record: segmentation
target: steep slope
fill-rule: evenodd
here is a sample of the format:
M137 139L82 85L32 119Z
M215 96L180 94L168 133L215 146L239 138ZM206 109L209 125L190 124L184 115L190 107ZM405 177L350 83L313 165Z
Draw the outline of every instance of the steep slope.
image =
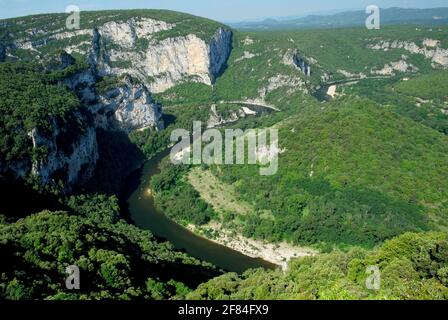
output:
M2 102L2 110L13 117L4 119L5 137L10 137L9 127L15 126L20 135L3 141L0 167L2 172L29 180L36 178L41 183L67 192L91 178L99 155L95 130L132 132L138 130L158 131L163 129L162 106L153 99L152 93L163 91L176 84L187 80L211 85L224 69L231 50L232 31L220 24L209 20L174 12L150 10L121 11L81 12L80 29L70 30L65 26L67 15L53 14L3 20L0 38L2 52L1 75L2 95L6 98ZM38 94L34 91L25 97L17 85L27 80L31 75L45 87L73 94L66 102L74 104L70 111L65 110L64 98L55 101L55 96L47 89ZM17 102L21 105L28 103L35 107L32 117L20 108L19 114L13 111ZM48 104L55 104L55 112L63 121L48 118L44 111ZM8 157L12 146L15 153L21 153L18 158ZM8 72L12 72L13 79L8 79ZM77 126L78 133L69 126ZM32 82L24 84L32 88Z
M355 98L345 98L323 106L312 105L279 126L280 148L286 151L279 156L279 172L271 177L258 176L258 168L251 166L218 166L214 172L223 182L233 184L242 200L253 204L257 210L252 214L239 217L242 222L236 227L247 235L272 241L289 240L298 243L362 244L370 246L406 231L424 230L430 227L446 228L448 207L447 199L448 143L446 136L413 122L369 101Z
M190 289L220 273L211 265L174 250L170 244L158 241L148 232L142 231L120 219L121 210L115 197L95 196L67 197L63 195L84 190L87 179L107 173L113 191L126 175L142 159L137 149L129 143L128 133L145 129L154 133L163 129L162 106L153 99L152 90L161 85L169 86L187 79L212 84L225 66L231 47L231 31L212 21L172 12L144 10L82 13L81 29L72 31L65 30L66 15L54 14L4 20L0 21L0 85L1 103L0 182L4 197L12 198L2 204L0 215L0 259L9 263L1 265L0 295L3 299L163 299L183 297ZM76 264L84 281L78 292L68 292L65 287L66 266ZM23 196L32 195L34 199L26 198L27 207L12 200L18 190L24 191ZM116 56L127 55L128 62L117 61ZM96 169L97 162L103 167L99 175ZM147 55L147 62L140 55ZM115 157L109 162L107 156ZM43 208L53 209L40 212Z
M113 75L118 76L128 74L138 79L148 87L151 92L161 92L186 78L211 85L224 67L231 50L232 32L224 26L209 20L175 12L151 10L84 12L80 14L80 30L67 30L64 25L68 15L49 15L11 19L2 21L6 29L2 38L6 50L5 54L7 59L28 56L36 57L47 54L56 48L62 49L73 55L90 55L90 61L99 76Z
M32 64L0 63L0 88L2 97L0 107L2 114L0 125L2 135L0 161L0 171L3 178L12 174L23 179L30 179L37 178L41 184L54 187L70 188L77 182L83 183L91 176L98 158L98 148L92 116L88 110L82 106L76 95L65 86L58 84L61 80L72 77L86 67L81 63L74 64L63 70L46 73Z
M118 204L101 196L63 199L60 190L69 193L90 177L99 162L105 180L116 193L116 184L142 157L129 142L128 133L148 158L168 145L171 128L190 128L192 120L203 120L208 126L265 127L274 125L279 128L281 153L278 175L260 178L257 166L210 167L208 172L224 185L204 197L188 179L189 169L163 164L161 174L152 180L152 192L157 193L156 203L172 218L184 223L226 225L232 232L272 243L284 241L311 245L324 250L357 246L368 248L408 231L448 230L448 141L429 120L417 125L412 103L438 94L429 112L447 105L443 85L416 92L416 87L446 81L443 69L448 67L448 28L393 27L375 31L357 29L259 33L239 33L213 21L165 10L81 12L81 30L65 30L66 15L56 14L2 20L0 35L0 130L0 184L6 191L12 180L21 177L38 190L44 185L59 196L52 211L31 210L36 214L14 222L15 215L2 208L0 219L0 259L11 263L1 267L0 295L5 298L96 299L185 297L189 290L219 274L214 268L156 241L151 235L119 220ZM446 298L446 240L442 234L405 235L370 253L363 250L312 257L292 263L289 273L252 271L240 277L230 274L202 286L190 298L385 298ZM338 90L338 94L357 94L375 99L377 81L384 81L386 100L377 100L338 97L327 103L317 101L312 95L329 84L349 83L346 90ZM64 267L76 263L90 282L79 294L69 295L63 288ZM377 295L364 291L365 266L378 263L386 275L386 287ZM224 206L222 214L206 200L226 198L225 190L232 190L232 206ZM396 105L397 93L411 97ZM251 284L263 280L261 287Z
M387 106L398 113L443 133L448 135L448 101L447 96L448 72L444 70L432 72L410 78L397 76L389 79L375 80L367 80L348 86L338 88L339 94L354 94L368 98L380 104Z
M448 246L447 235L442 233L432 233L416 234L408 233L388 241L374 250L369 252L357 249L347 253L337 252L299 259L291 263L287 272L278 271L274 272L260 270L250 271L241 276L234 274L226 274L200 286L197 290L187 296L188 299L231 300L335 300L444 300L448 299L448 271L446 266L448 261ZM366 283L373 284L372 277L366 270L370 266L377 266L380 273L377 279L378 290L368 289Z
M70 198L68 212L44 212L33 215L14 223L0 222L0 257L3 262L0 267L2 278L0 285L0 298L5 299L82 299L168 299L175 296L182 297L200 283L220 273L210 265L173 250L170 244L157 242L151 234L119 220L119 209L116 199L102 196L86 197ZM68 277L66 266L77 265L80 271L80 290L70 291L66 289L64 280Z

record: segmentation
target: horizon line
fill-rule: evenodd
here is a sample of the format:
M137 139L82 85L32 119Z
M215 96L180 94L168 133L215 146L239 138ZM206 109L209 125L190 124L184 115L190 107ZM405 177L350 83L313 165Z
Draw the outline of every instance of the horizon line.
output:
M290 19L298 19L311 16L330 16L335 15L346 12L351 12L364 11L360 8L343 9L339 10L334 10L333 9L334 13L324 13L327 11L321 11L313 12L306 14L302 15L274 16L265 16L257 18L248 19L230 20L221 20L215 19L205 16L198 15L193 13L186 12L170 9L146 8L120 8L118 9L97 9L91 10L87 9L83 10L81 8L80 12L96 12L119 11L147 10L160 11L167 11L181 13L190 15L215 21L223 23L242 23L261 22L267 19L270 19L280 21L286 21ZM34 13L26 15L20 16L15 16L3 18L0 18L0 20L7 20L38 16L49 15L68 14L65 12L47 12L45 13ZM444 7L411 8L398 7L380 7L381 10L397 9L410 10L444 9L448 9L448 6Z

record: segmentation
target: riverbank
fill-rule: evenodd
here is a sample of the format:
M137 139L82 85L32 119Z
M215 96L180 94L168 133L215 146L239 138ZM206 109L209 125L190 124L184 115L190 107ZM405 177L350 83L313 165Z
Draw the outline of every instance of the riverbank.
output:
M263 268L268 269L275 269L276 265L265 260L253 258L243 254L239 251L230 248L215 241L211 241L204 237L192 232L183 226L168 218L163 211L158 209L155 205L154 194L150 191L150 182L152 177L160 173L159 163L169 154L169 150L165 153L161 153L146 162L142 169L137 171L129 177L127 183L125 203L128 209L131 222L142 229L151 231L151 233L162 241L168 241L173 245L175 249L187 252L191 256L201 260L209 262L218 267L224 270L241 274L249 269Z
M285 242L273 244L245 237L233 231L228 230L222 227L219 223L214 222L202 227L197 227L193 225L188 225L187 228L191 231L211 241L227 247L250 257L264 260L279 266L285 271L287 270L290 259L316 255L318 252L310 248L294 246ZM214 237L207 237L204 231L206 230L210 231L207 233L213 233Z
M189 230L214 242L220 244L250 257L261 259L282 267L283 271L287 269L288 262L293 258L297 258L305 256L316 255L317 251L310 248L295 246L285 242L273 244L245 237L238 233L236 228L228 229L220 222L212 222L199 228L192 225L187 226ZM188 181L200 195L203 200L213 207L213 208L222 218L222 213L227 212L231 212L243 216L251 213L255 211L252 204L241 200L233 186L223 183L208 170L198 168L194 168L188 175Z

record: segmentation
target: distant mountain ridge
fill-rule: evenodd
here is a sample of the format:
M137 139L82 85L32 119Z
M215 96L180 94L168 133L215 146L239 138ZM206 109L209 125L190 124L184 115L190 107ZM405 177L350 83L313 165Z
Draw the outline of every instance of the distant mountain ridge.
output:
M368 15L363 9L358 11L348 11L331 15L311 15L301 18L284 20L269 18L262 21L254 22L244 22L230 23L228 24L237 29L252 30L278 30L335 28L363 26ZM407 25L411 24L428 25L441 25L448 24L448 6L441 8L417 9L393 8L381 9L381 25Z

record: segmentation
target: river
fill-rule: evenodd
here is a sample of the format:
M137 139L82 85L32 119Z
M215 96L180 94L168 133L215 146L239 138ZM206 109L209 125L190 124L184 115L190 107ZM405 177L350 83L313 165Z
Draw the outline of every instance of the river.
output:
M168 155L168 151L166 151L146 162L142 168L131 175L127 184L128 204L129 214L135 225L143 229L151 231L156 237L165 239L172 243L176 249L184 251L192 256L205 261L211 262L218 267L228 271L240 273L252 268L263 268L272 269L278 266L261 259L257 259L249 257L229 248L216 243L197 235L168 218L164 213L155 206L154 198L150 190L150 178L160 172L159 165L163 158Z

